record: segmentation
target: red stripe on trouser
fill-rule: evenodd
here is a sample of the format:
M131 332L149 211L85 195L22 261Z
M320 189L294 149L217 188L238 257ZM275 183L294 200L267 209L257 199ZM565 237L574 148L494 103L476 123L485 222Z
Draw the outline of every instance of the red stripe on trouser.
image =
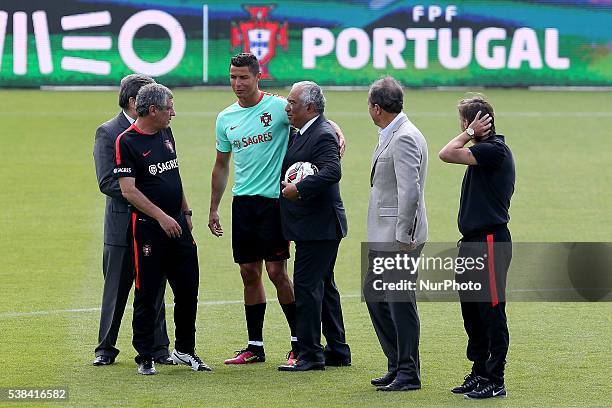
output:
M134 257L135 273L135 285L136 289L139 289L139 272L138 251L138 247L136 239L136 225L137 215L136 213L132 213L132 224L133 246Z
M487 237L488 257L489 277L489 283L490 287L491 297L492 306L494 307L499 303L496 285L496 277L494 263L494 239L493 234L488 234Z

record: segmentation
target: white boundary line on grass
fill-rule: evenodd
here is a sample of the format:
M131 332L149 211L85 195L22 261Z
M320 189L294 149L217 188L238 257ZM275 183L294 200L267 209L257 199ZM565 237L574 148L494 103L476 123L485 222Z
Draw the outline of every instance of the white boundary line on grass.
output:
M546 117L553 117L557 118L568 117L612 117L612 111L589 112L587 111L551 111L547 112L537 111L501 111L496 113L497 117L531 117L535 118ZM5 111L0 113L0 117L5 116L9 116L14 117L18 115L32 117L48 117L53 116L58 117L92 115L98 116L114 114L116 112L79 112L75 111L53 112L30 111L26 112ZM409 110L405 113L411 117L456 117L457 113L453 111L420 111L412 112ZM366 117L369 115L364 111L331 111L325 114L330 117ZM178 111L179 116L194 117L216 117L219 112L215 111Z
M612 86L531 86L523 87L519 86L513 87L491 87L479 85L472 86L461 86L403 87L406 89L412 90L435 91L452 91L450 92L465 91L514 90L545 91L594 92L605 92L612 91ZM38 88L42 91L101 91L118 90L119 86L93 85L43 85ZM369 86L353 85L355 86L339 85L322 85L323 91L367 91ZM203 90L229 90L232 88L228 85L196 85L189 87L177 87L173 89L200 91ZM272 89L290 89L290 86L271 86ZM206 83L208 72L203 72L203 79ZM13 89L36 90L36 88L15 88ZM207 25L202 27L206 31ZM206 17L204 24L207 24ZM204 48L204 53L208 50Z
M68 309L48 310L25 312L6 312L0 313L0 319L12 318L29 317L55 315L66 314L83 313L100 312L101 308L99 307L94 307L90 308L78 308ZM199 307L200 306L233 305L234 304L243 304L245 300L220 300L216 301L202 301L198 302ZM348 294L340 296L344 299L358 298L362 295L358 294ZM166 308L174 308L174 303L166 304ZM266 299L267 302L277 302L276 298L272 299ZM131 310L134 306L127 305L125 310Z
M43 316L67 314L82 313L100 312L101 308L99 307L93 307L91 308L78 308L21 312L6 312L0 313L0 319L27 317ZM514 289L508 290L508 292L515 293L548 292L575 292L575 289L571 288L539 288L537 289ZM245 300L219 300L215 301L202 301L198 302L198 306L209 306L226 305L243 304ZM343 299L349 299L360 298L362 294L347 294L340 297ZM277 298L270 298L265 301L272 303L277 302ZM175 306L173 302L166 304L166 308L172 308ZM126 305L126 310L132 310L134 306L130 305ZM589 290L599 290L602 288L589 288ZM428 293L428 297L436 294Z

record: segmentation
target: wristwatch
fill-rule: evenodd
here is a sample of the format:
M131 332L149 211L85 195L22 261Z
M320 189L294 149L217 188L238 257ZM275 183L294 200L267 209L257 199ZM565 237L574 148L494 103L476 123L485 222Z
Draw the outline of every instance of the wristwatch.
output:
M467 135L471 137L469 138L473 138L475 133L473 129L469 127L465 130L467 134Z
M183 214L186 216L192 216L193 214L193 213L192 209L187 210L183 211Z

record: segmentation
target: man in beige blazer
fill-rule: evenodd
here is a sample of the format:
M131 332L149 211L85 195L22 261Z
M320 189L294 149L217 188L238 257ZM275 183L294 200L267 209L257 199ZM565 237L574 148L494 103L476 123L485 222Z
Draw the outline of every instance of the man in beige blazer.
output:
M428 156L426 139L403 112L403 90L398 81L390 76L375 81L370 88L368 96L369 113L373 121L379 128L379 142L374 152L370 180L371 187L367 224L370 266L368 277L382 276L372 274L372 262L375 257L393 257L399 252L418 258L427 239L428 231L424 195ZM367 276L364 285L364 295L373 325L388 362L387 374L370 382L381 391L403 391L421 389L419 354L418 350L420 326L414 290L390 291L373 290L372 282ZM416 271L396 270L385 272L383 280L408 279L416 282Z

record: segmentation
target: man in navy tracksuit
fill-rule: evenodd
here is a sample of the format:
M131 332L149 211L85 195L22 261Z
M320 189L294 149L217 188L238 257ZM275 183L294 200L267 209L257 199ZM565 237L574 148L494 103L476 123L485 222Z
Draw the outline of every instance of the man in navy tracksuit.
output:
M440 152L439 157L445 162L468 165L462 183L458 225L462 236L458 257L484 257L482 270L472 269L456 278L458 282L474 280L482 284L482 290L478 292L459 291L464 326L468 336L467 357L473 364L471 372L465 377L463 384L452 389L453 393L464 394L466 398L479 399L505 396L504 369L509 343L509 335L505 310L505 293L506 277L512 254L510 233L508 229L510 199L514 191L515 171L513 156L502 135L496 134L493 108L482 96L461 100L458 106L463 132L448 143ZM471 140L474 144L466 149L465 145Z
M192 235L191 213L183 190L173 134L169 126L174 113L172 92L162 85L153 83L141 87L136 98L136 110L139 118L116 139L114 176L118 178L123 196L132 205L131 216L132 237L134 249L135 283L133 330L133 344L137 352L138 374L149 375L156 373L153 356L157 290L166 277L174 293L175 349L170 356L175 363L188 365L193 371L211 371L195 352L195 327L198 297L199 275L197 248Z

